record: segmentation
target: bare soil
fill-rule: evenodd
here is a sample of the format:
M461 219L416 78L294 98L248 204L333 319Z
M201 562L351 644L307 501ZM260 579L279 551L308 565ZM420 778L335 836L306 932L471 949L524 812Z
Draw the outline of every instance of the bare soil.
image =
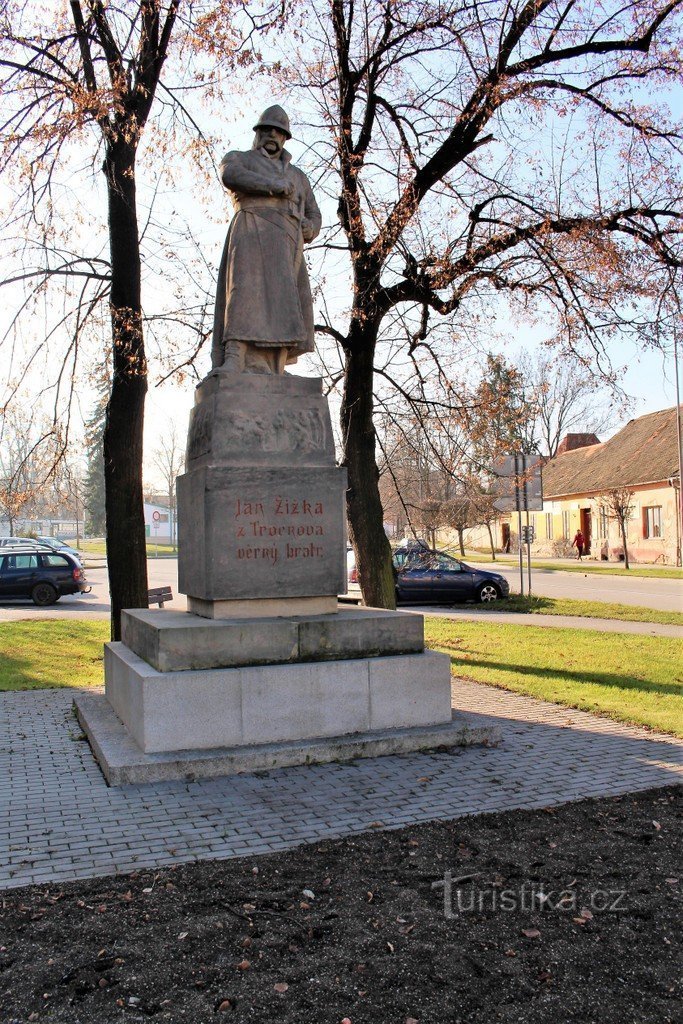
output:
M681 815L675 789L662 789L622 798L589 800L552 809L491 814L332 841L277 855L209 862L90 881L6 891L0 905L0 1021L47 1021L77 1024L142 1021L314 1024L384 1024L477 1022L665 1024L682 1020L677 965L680 961Z

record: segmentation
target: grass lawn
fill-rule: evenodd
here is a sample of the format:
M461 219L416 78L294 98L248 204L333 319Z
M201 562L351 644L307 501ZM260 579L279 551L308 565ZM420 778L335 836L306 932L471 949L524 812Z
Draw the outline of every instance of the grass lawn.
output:
M79 546L79 550L84 554L98 555L105 556L106 554L106 543L104 538L95 538L91 539L81 539Z
M65 620L27 620L0 624L0 691L72 686L86 687L103 683L102 644L110 638L110 625L108 621Z
M455 674L579 709L607 714L612 718L683 736L683 671L679 639L493 623L431 618L425 620L425 633L429 646L450 654ZM88 687L102 683L102 644L110 638L108 621L31 620L0 624L0 691L70 686Z
M649 578L674 579L683 579L683 569L676 567L660 567L632 565L629 570L625 569L622 563L605 563L588 560L580 562L566 563L562 561L531 559L532 568L568 572L575 572L605 575L616 575ZM503 566L518 565L518 555L498 555L495 561L491 558L490 552L467 552L464 558L466 562L486 563L492 566ZM440 548L458 559L463 559L459 550L451 545ZM524 566L526 572L526 550L524 556Z
M582 710L604 714L617 720L683 736L683 664L680 640L670 638L566 629L427 618L425 622L425 636L429 646L450 655L454 674L459 676Z
M173 547L172 545L157 543L152 539L147 538L147 558L158 556L171 557L177 557L178 552L177 547Z
M96 538L80 541L79 550L84 554L94 556L99 556L106 557L106 541L102 538ZM148 538L146 544L148 557L154 557L158 554L159 557L177 557L177 548L167 544L156 543L153 538Z
M636 565L627 570L621 565L614 567L589 561L576 562L576 564L560 565L551 561L536 561L532 560L532 568L547 569L605 575L615 575L632 576L648 578L677 579L683 579L683 569L672 567L640 567Z
M491 608L481 608L483 615L488 611L506 611L535 614L566 615L594 618L614 619L624 621L679 625L683 627L683 612L665 611L616 603L572 599L514 595Z

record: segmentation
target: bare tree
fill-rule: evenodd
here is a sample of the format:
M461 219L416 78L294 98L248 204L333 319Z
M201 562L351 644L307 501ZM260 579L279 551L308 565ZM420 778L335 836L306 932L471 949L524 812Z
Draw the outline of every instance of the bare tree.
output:
M61 443L58 431L43 417L34 411L24 412L16 408L11 411L6 410L0 418L0 512L7 519L10 535L14 536L18 521L27 517L39 503L43 504L48 500L53 483L57 456Z
M492 527L500 520L501 514L494 506L495 496L487 485L481 481L477 481L478 486L474 485L471 494L471 498L473 509L473 518L477 524L485 525L487 529L492 559L496 561L496 550Z
M443 514L445 524L456 531L458 538L459 548L461 556L465 557L464 536L464 531L474 524L472 500L466 491L444 503Z
M627 525L635 509L634 492L625 487L610 489L600 496L598 500L606 509L608 518L615 521L618 525L622 541L624 556L624 565L626 569L630 569L628 549Z
M347 252L353 289L345 322L323 319L318 328L335 342L343 361L342 429L343 459L349 471L348 517L365 602L392 607L394 594L388 542L384 534L375 453L373 382L376 366L388 380L392 363L380 350L401 340L413 380L423 379L426 365L446 384L432 317L448 318L454 337L482 323L495 294L507 294L512 305L554 323L558 344L573 351L577 360L607 374L605 340L617 330L646 339L656 321L662 330L663 267L679 265L681 191L676 172L680 137L663 104L637 102L646 90L675 81L681 70L680 53L665 42L680 23L681 0L656 0L646 5L557 6L548 0L449 3L331 0L328 8L312 7L302 50L295 51L285 73L312 94L318 105L317 123L329 130L329 145L322 155L336 177L324 181L338 197L339 230L324 240L330 260L335 250Z
M431 546L435 545L435 533L444 523L443 506L448 503L469 471L468 443L460 415L452 409L434 409L434 402L408 403L407 410L400 402L383 400L377 435L381 458L379 462L380 492L384 514L391 510L397 524L406 522L414 534L420 532L431 535Z
M615 407L613 390L606 387L604 380L581 362L569 357L563 359L541 352L534 358L524 353L517 363L523 389L528 396L534 417L528 434L534 438L534 449L552 458L564 436L571 431L600 435L616 426L629 410L631 402L623 395L619 394L619 407Z
M111 382L103 444L106 493L107 544L113 637L119 638L121 608L147 606L146 548L142 496L143 421L148 369L141 290L142 264L157 247L149 242L157 227L153 202L164 183L175 186L170 174L176 161L197 167L206 151L184 87L202 80L207 91L220 95L222 75L243 42L233 23L242 8L227 0L198 4L183 0L73 0L56 4L53 18L46 20L43 9L24 0L9 0L0 14L0 66L4 105L0 128L0 168L16 177L11 206L5 220L15 268L2 282L9 287L28 286L14 324L38 302L51 280L64 285L64 307L40 344L51 344L57 335L67 338L56 385L73 397L80 354L90 322L102 329L109 318ZM91 225L78 230L80 203L70 190L74 177L95 186L94 168L103 168L106 212L97 210L106 227L107 253L93 244ZM200 284L189 261L175 254L167 238L180 238L167 218L162 226L166 239L159 246L162 265L183 265L192 291ZM203 339L204 296L192 305L182 301L175 318ZM140 207L140 162L157 161L148 182L153 201ZM245 40L257 24L251 11L245 15ZM146 322L148 333L155 330L159 317L152 308ZM57 230L59 206L66 200L68 209ZM248 64L250 52L246 42L239 57ZM198 67L194 55L209 54Z
M175 423L171 423L170 428L165 432L161 441L155 450L152 457L153 464L163 480L166 488L172 534L171 541L175 550L177 542L176 506L176 480L182 471L184 466L185 447L178 439Z

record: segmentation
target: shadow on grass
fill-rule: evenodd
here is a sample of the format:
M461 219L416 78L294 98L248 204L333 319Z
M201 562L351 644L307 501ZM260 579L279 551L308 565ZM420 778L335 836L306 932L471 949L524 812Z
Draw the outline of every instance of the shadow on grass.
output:
M541 612L549 609L553 609L556 605L556 599L547 597L513 595L501 602L493 602L489 605L479 605L480 610L485 611L505 611L521 613L526 613Z
M86 688L100 683L103 672L103 655L99 652L90 658L86 652L81 653L77 661L68 662L65 654L63 664L61 656L57 661L54 676L47 670L43 672L35 671L35 658L30 652L24 657L17 655L9 655L4 651L0 651L0 699L3 692L14 692L30 690L60 688Z
M582 684L591 683L596 685L633 691L637 690L650 694L662 693L677 696L683 696L683 685L679 683L670 684L644 680L611 672L581 671L577 672L559 667L545 668L538 666L520 665L507 662L490 661L473 658L464 658L448 649L447 645L441 644L437 647L449 655L453 668L461 670L471 667L481 668L493 671L511 672L524 677L536 677L547 681L560 680L573 684Z

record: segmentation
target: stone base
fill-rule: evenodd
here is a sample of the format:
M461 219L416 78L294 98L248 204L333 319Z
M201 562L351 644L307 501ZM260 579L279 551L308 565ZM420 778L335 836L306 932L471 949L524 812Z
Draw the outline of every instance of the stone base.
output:
M283 599L220 600L209 600L187 596L188 612L206 618L219 620L265 618L289 616L331 614L337 611L337 597L307 597Z
M332 598L346 589L346 533L344 501L347 484L346 469L336 466L332 426L320 379L283 375L214 371L197 388L188 439L186 471L177 481L179 592L207 603L208 612L195 603L193 611L213 617L223 602L270 599L277 603L287 599ZM280 612L268 610L257 614L272 615ZM233 617L229 610L220 617Z
M107 700L144 753L288 742L378 730L443 724L451 721L450 660L445 654L430 651L396 656L160 672L118 641L105 645L105 688Z
M122 641L127 647L159 672L222 668L295 662L325 661L420 653L424 650L422 615L377 609L338 608L335 600L333 613L256 619L239 616L228 621L168 610L124 610L122 614ZM247 611L253 602L244 602Z
M349 736L333 736L302 741L150 754L143 753L114 713L106 698L100 694L84 692L77 695L74 702L80 724L86 734L109 786L150 783L173 780L191 780L291 766L413 752L432 748L476 745L493 745L500 742L500 729L470 726L464 716L453 717L448 723L436 726L373 731Z

